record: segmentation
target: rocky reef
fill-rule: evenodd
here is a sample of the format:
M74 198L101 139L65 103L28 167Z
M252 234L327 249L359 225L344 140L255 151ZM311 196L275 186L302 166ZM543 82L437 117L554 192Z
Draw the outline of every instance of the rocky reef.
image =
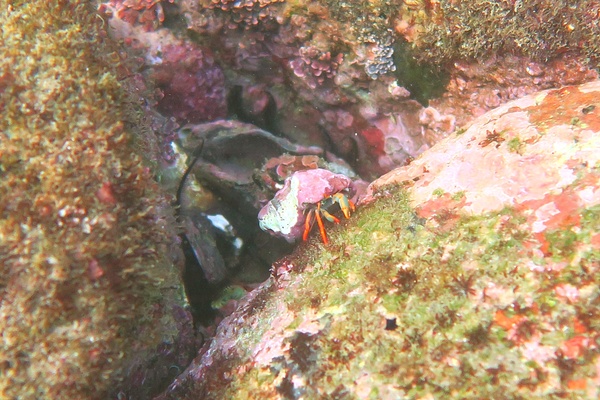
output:
M330 232L330 243L325 247L316 238L273 265L274 276L257 289L220 326L216 336L160 399L215 398L494 398L505 397L542 398L554 397L598 398L600 355L598 347L600 262L600 81L581 86L545 91L507 104L477 119L469 128L448 137L411 163L370 184L370 192L351 219Z
M597 66L600 42L596 36L598 29L598 14L600 10L600 4L594 0L582 0L575 3L567 0L498 1L494 0L453 1L408 0L396 25L403 34L421 50L418 57L423 60L441 61L485 57L491 52L524 54L537 61L545 62L566 51L580 51Z
M0 1L1 45L0 68L0 256L0 397L7 399L75 398L146 398L162 388L188 363L198 347L175 261L178 253L174 251L175 225L168 201L154 180L152 171L139 154L145 143L135 138L145 126L134 100L125 93L119 81L121 53L106 40L105 25L92 5L77 1Z
M233 94L230 112L238 117L269 122L268 130L305 144L320 145L344 158L366 179L372 179L406 162L477 116L506 102L539 90L594 79L599 28L596 23L599 5L594 1L586 1L576 8L566 1L554 2L540 0L521 2L486 0L476 2L415 0L407 1L330 1L301 3L281 1L182 0L179 11L197 43L219 47L218 57L225 67L229 85L244 88ZM272 96L274 105L265 116L264 96Z
M296 2L281 0L111 0L86 3L0 0L2 25L0 57L0 321L0 397L13 399L56 398L178 399L193 398L497 398L598 397L600 384L598 285L600 278L599 84L597 80L599 1L451 1L441 0ZM391 171L374 182L356 209L347 199L361 192L364 183ZM262 207L261 227L291 242L309 238L286 257L291 245L260 230L257 214ZM315 219L321 232L309 235Z
M231 1L227 0L135 1L112 0L101 4L101 13L110 23L112 36L122 40L128 50L138 51L144 64L142 75L155 80L160 111L180 124L223 116L254 124L263 129L301 144L319 146L346 160L363 178L371 180L408 161L477 116L506 102L543 89L588 81L597 78L595 52L600 29L594 21L599 7L593 0L585 1L585 7L573 7L563 1L551 4L545 0L533 0L525 3L483 0L472 5L481 12L474 13L469 2L429 1L332 1L300 3L274 0Z

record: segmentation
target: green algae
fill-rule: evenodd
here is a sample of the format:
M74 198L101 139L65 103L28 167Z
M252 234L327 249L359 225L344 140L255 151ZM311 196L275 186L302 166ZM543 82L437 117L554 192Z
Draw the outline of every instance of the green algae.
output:
M395 76L398 80L398 84L408 89L412 97L425 107L427 107L430 99L440 97L444 92L449 80L449 76L436 64L427 65L417 62L409 43L399 40L394 44L394 64L396 67Z
M119 387L133 361L148 358L160 343L173 341L180 329L171 314L171 307L185 304L177 272L167 258L169 235L174 235L165 208L165 200L153 181L151 172L136 153L132 132L124 128L124 121L135 117L124 113L129 100L115 74L122 56L105 41L104 24L88 2L4 1L0 2L1 41L0 70L0 169L2 175L0 186L0 329L3 339L0 343L0 397L9 399L60 398L106 398Z
M424 0L418 9L427 11L416 14L424 30L416 42L416 57L422 60L437 63L443 63L458 59L476 59L494 53L498 54L509 53L523 54L537 60L547 61L566 51L581 51L593 64L597 66L600 45L598 24L596 22L599 9L598 3L593 0L584 0L577 2L565 0L534 0L511 2L493 0L459 1L442 0L434 4Z
M353 0L349 1L327 0L325 3L328 7L333 18L344 23L349 23L359 40L373 42L385 42L389 36L389 19L400 5L400 1L381 1Z
M523 148L525 145L519 137L513 137L513 138L509 140L507 144L510 152L516 153L522 156Z
M419 210L411 209L407 193L398 187L387 188L378 200L357 210L351 220L329 230L330 244L324 247L314 237L291 263L303 265L296 273L301 274L287 292L273 297L272 301L283 301L294 317L287 329L292 332L283 343L290 349L273 361L270 368L241 375L226 392L225 397L237 398L273 396L315 398L380 398L385 396L416 398L547 398L551 396L586 396L582 382L595 378L595 345L577 347L580 340L600 325L600 314L593 311L599 295L581 289L582 302L574 304L558 296L560 284L569 284L580 288L595 287L600 281L598 250L590 247L583 251L577 243L589 243L600 227L598 207L581 210L581 225L547 232L549 257L532 257L531 243L535 242L528 228L526 216L511 208L478 216L463 215L444 210L428 219L419 218ZM302 322L314 317L321 329L310 334L300 328ZM535 274L536 268L550 270L558 263L565 263L560 272ZM566 249L579 249L578 257Z

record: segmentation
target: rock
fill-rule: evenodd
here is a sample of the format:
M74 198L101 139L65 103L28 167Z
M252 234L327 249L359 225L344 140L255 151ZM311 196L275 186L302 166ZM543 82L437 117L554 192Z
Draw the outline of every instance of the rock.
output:
M185 219L186 233L207 279L212 285L239 279L247 283L261 283L268 277L270 265L277 259L291 251L289 244L260 230L256 217L259 211L283 185L283 181L296 170L323 167L352 176L356 175L346 163L319 147L299 145L272 134L253 125L236 121L216 121L211 123L188 125L180 130L181 157L197 161L182 191L181 216ZM183 162L173 168L184 169ZM163 169L163 184L168 179Z
M600 358L598 350L600 254L600 81L584 85L543 92L514 101L477 119L467 130L462 130L439 143L408 166L396 170L371 185L370 194L349 221L330 231L330 244L324 247L315 239L272 266L277 275L249 294L238 309L219 326L217 335L159 399L225 398L536 398L560 397L598 398Z
M181 121L209 121L224 114L304 145L317 145L343 158L365 179L372 180L407 162L472 119L503 103L543 89L581 83L598 78L593 55L598 53L598 28L594 23L599 7L594 0L585 0L585 7L570 7L561 3L554 12L532 17L528 7L514 7L510 1L495 5L491 11L487 1L452 6L438 2L329 2L316 5L311 2L296 3L277 0L179 0L176 5L156 0L109 0L102 5L112 34L123 41L127 50L145 60L144 75L153 76L163 98L157 99L160 111ZM540 29L523 28L522 20L528 20ZM166 23L156 31L147 30L161 26L164 15ZM472 7L486 11L474 15ZM188 32L181 27L182 21L187 21Z
M163 389L174 375L188 364L198 346L171 247L176 231L171 209L139 151L141 140L134 140L134 129L126 127L125 120L141 131L144 127L117 78L120 56L107 40L93 5L76 1L55 2L39 1L18 2L0 1L2 30L0 34L0 176L0 333L0 398L9 399L71 398L75 399L146 398Z
M436 197L432 194L438 189L451 193L465 192L464 210L478 214L541 199L550 192L560 190L576 181L579 174L596 164L600 158L600 154L595 154L587 147L599 144L595 134L599 126L596 107L599 83L595 82L577 87L570 87L538 93L506 104L476 120L466 131L442 141L429 151L427 157L421 157L406 167L395 170L373 182L364 201L368 202L379 188L394 183L402 183L410 186L413 204L422 205Z
M191 154L203 141L203 148L194 173L202 182L225 201L235 206L239 213L255 218L256 213L269 198L255 182L254 175L266 162L270 158L280 156L285 153L315 155L323 153L323 149L315 146L302 146L276 136L253 125L234 121L218 121L210 123L193 125L188 125L181 129L181 134L184 138L183 148Z

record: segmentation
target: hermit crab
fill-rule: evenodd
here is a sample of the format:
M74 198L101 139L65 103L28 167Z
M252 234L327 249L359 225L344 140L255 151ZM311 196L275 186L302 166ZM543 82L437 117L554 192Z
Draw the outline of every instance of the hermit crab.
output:
M355 206L351 199L357 192L357 185L350 178L342 174L337 174L325 169L317 168L294 172L285 182L283 188L276 193L275 197L262 208L258 216L260 228L276 236L281 237L292 243L300 238L307 239L316 220L323 242L327 244L328 240L323 219L336 223L341 220L333 215L331 209L337 204L346 218L350 217L351 212L355 210Z

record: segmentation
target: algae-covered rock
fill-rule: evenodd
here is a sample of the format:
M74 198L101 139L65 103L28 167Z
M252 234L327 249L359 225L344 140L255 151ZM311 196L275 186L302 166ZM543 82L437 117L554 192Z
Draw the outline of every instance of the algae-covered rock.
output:
M169 241L174 235L165 206L165 201L133 145L133 134L122 121L135 122L135 115L124 115L126 97L115 74L121 55L104 42L104 21L96 15L92 3L76 1L0 1L0 111L0 272L0 397L7 399L145 398L162 387L188 362L194 351L194 336L177 271L167 257Z
M273 266L274 277L253 292L234 314L223 321L213 341L161 397L165 399L222 398L350 399L451 398L598 398L600 383L600 352L598 348L600 263L600 81L580 86L543 92L512 102L476 120L471 127L440 142L408 166L399 169L372 184L370 199L359 207L351 219L330 231L330 245L321 245L316 238Z

